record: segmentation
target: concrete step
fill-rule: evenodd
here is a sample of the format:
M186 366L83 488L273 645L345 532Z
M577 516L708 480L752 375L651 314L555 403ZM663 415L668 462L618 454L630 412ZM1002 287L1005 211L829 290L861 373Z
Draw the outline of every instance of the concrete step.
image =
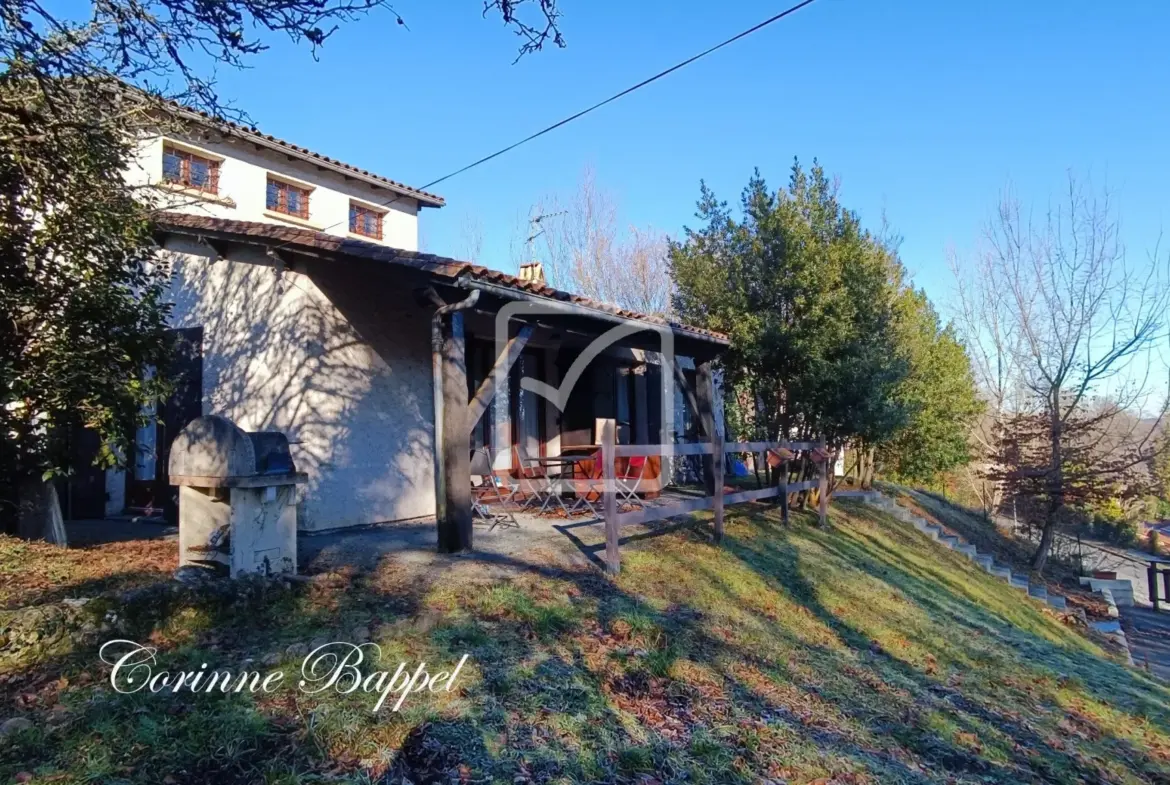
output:
M996 564L993 564L989 571L994 575L1002 579L1009 581L1012 579L1012 574L1010 568Z
M958 537L951 535L944 535L939 535L939 542L948 548L955 549L959 546L960 542Z
M1047 601L1048 597L1047 587L1035 585L1030 585L1028 591L1029 596L1042 601Z
M1127 607L1134 605L1134 591L1132 582L1126 579L1106 580L1082 577L1080 581L1081 585L1088 585L1093 592L1110 591L1116 604Z
M1030 584L1027 576L1018 576L1013 574L1010 578L1010 583L1013 588L1016 588L1022 591L1028 591L1030 587Z
M989 571L992 567L994 563L994 559L991 555L983 554L979 554L976 552L974 559L980 566Z
M1108 621L1092 621L1089 623L1091 628L1092 628L1099 632L1108 633L1115 633L1121 631L1120 621L1116 620L1110 620Z
M1052 607L1056 609L1063 610L1067 608L1067 601L1065 597L1058 595L1049 594L1047 598L1047 603Z
M966 555L973 560L975 560L978 554L977 549L973 545L964 542L960 542L955 549L960 552Z

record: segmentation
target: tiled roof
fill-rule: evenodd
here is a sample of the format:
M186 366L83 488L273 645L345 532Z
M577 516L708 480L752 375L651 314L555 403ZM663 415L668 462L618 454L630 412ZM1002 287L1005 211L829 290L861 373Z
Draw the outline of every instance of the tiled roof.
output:
M453 279L465 276L483 282L573 304L624 318L669 327L677 333L724 344L728 343L728 337L722 334L668 320L661 317L632 311L487 268L472 263L426 253L407 251L369 242L327 234L310 229L267 223L244 221L164 211L157 220L160 229L196 234L218 235L227 239L234 237L254 241L268 241L292 248L308 249L403 265Z
M429 206L440 207L445 205L445 200L437 195L408 186L404 184L320 154L265 133L254 127L248 127L172 102L171 109L179 116L202 125L208 126L226 134L236 136L259 145L308 160L341 173L394 191L417 200Z

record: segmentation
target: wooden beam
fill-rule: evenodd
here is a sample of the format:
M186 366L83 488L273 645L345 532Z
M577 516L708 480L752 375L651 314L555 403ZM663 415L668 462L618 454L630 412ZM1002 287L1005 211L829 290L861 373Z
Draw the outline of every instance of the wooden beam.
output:
M672 358L672 369L675 377L676 383L683 392L693 411L698 412L699 407L693 386L688 383L683 370L676 356ZM699 435L704 438L710 435L704 432ZM673 402L664 402L664 406L668 404L673 406ZM704 423L700 420L700 428L704 427Z
M715 447L710 458L704 458L704 478L707 496L715 496L716 490L715 463L723 463L723 442L719 436L715 420L715 390L712 361L708 360L697 365L694 401L697 418L701 426L703 441L709 442Z
M688 443L647 444L643 445L616 445L615 450L616 457L647 456L659 456L706 455L712 454L715 448L711 443Z
M818 441L818 447L824 457L819 463L818 493L819 523L822 527L827 526L829 473L831 466L830 462L832 458L827 449L823 438Z
M444 318L442 326L441 377L443 414L441 434L436 434L441 451L439 466L442 476L443 499L438 499L438 544L440 552L455 553L472 549L472 526L469 441L470 429L466 427L467 403L466 348L462 313L456 312Z
M496 393L497 374L506 379L534 332L534 327L530 325L523 325L515 336L509 339L502 352L472 398L467 407L467 430L470 435L484 415Z
M606 571L613 576L620 572L620 557L619 546L620 528L617 511L616 477L615 462L616 424L614 419L599 420L602 449L603 511L606 533Z
M626 526L646 523L686 514L691 512L709 509L713 507L713 498L709 497L692 498L674 502L667 506L653 506L635 510L618 515L619 529Z

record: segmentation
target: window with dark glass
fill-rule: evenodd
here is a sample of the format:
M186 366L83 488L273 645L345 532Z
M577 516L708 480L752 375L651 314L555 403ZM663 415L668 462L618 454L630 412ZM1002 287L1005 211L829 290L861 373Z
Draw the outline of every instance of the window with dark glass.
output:
M281 181L269 178L267 182L266 205L268 210L278 212L305 219L309 218L309 210L310 190Z
M382 228L383 214L370 208L351 202L349 209L349 229L351 233L379 240L382 240Z
M163 178L165 182L172 183L213 194L218 194L219 162L167 145L163 149Z

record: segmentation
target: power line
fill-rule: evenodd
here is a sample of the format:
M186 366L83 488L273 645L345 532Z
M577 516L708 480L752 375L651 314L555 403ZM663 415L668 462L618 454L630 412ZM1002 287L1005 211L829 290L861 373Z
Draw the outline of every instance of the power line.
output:
M476 167L525 144L625 96L670 74L793 13L811 4L814 0L803 1L768 19L718 44L597 103L500 150L495 152L425 185L421 189L429 188Z
M416 190L423 191L490 161L619 99L644 87L710 54L752 34L812 4L816 0L804 0L779 13L707 49L597 103L538 131L520 140L426 184ZM408 196L402 194L378 206L387 207ZM319 231L325 231L340 225L340 221Z

